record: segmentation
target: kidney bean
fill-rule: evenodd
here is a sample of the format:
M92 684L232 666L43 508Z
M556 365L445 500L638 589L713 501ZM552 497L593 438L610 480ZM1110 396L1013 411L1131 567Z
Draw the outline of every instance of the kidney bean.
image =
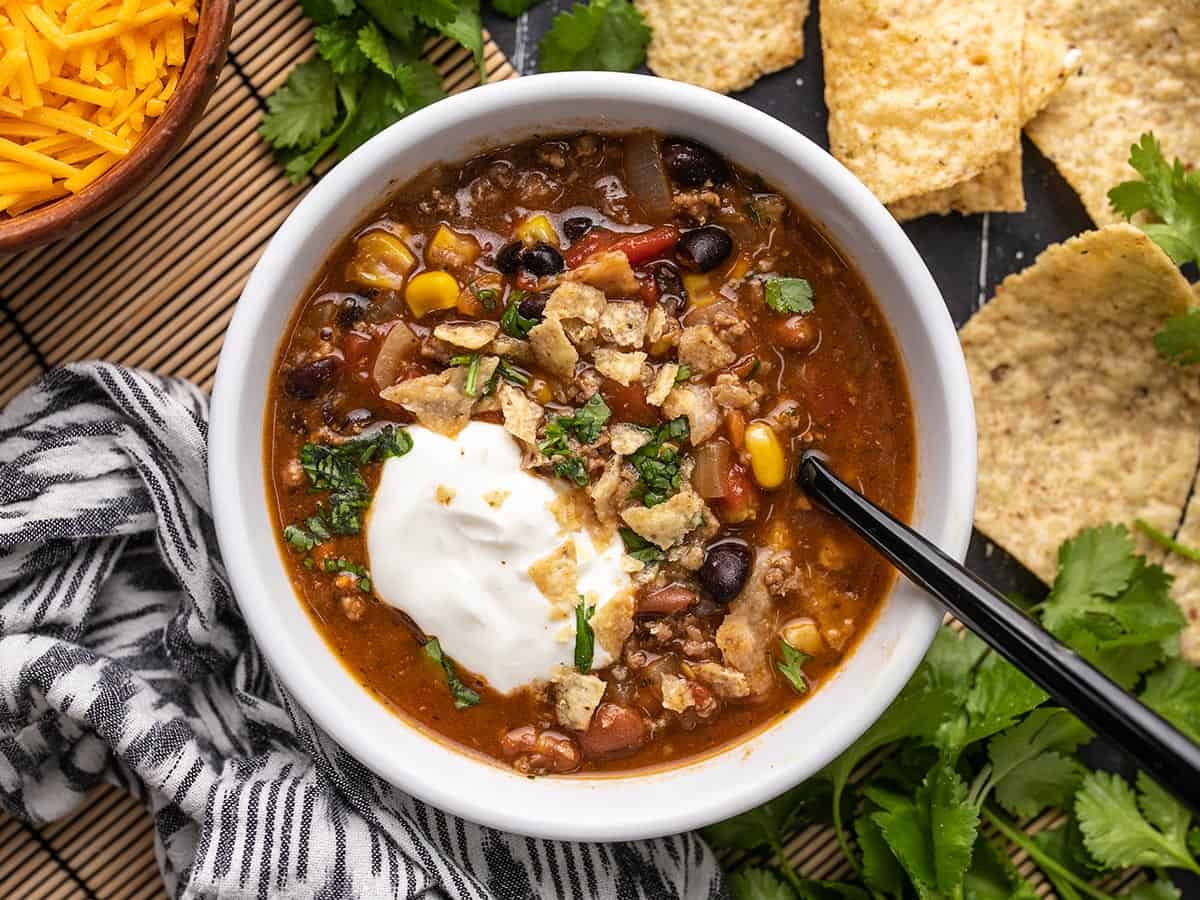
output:
M337 357L326 356L295 367L289 371L285 380L285 390L294 397L301 399L314 399L326 390L337 376L341 361Z
M696 603L698 597L695 591L678 584L672 584L641 597L638 602L637 607L638 613L668 615L684 611Z
M580 736L580 745L585 756L592 759L611 758L630 755L638 750L648 739L647 725L641 714L633 709L611 703L602 703L595 711L589 729Z

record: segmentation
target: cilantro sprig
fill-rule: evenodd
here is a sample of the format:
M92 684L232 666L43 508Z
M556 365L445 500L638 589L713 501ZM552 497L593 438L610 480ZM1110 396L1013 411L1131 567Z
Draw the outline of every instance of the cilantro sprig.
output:
M572 438L581 446L592 444L598 439L603 428L611 416L611 410L597 392L571 416L558 415L548 420L537 448L554 462L554 473L582 487L590 482L582 459L571 443Z
M1178 900L1179 895L1162 873L1167 870L1200 871L1200 827L1187 810L1142 773L1130 782L1117 774L1090 770L1077 753L1093 736L1073 714L1047 703L1047 695L975 637L944 626L922 665L885 714L839 758L807 783L751 811L704 830L715 847L771 851L772 857L742 853L729 881L737 900L858 900L911 897L927 900L1035 900L1033 888L1008 860L1005 846L982 832L984 822L1027 853L1065 900L1116 900L1097 885L1132 865L1154 869L1160 878L1135 890L1130 900ZM1032 610L1046 626L1190 736L1200 741L1200 673L1173 655L1182 620L1169 597L1171 579L1137 552L1129 531L1118 525L1085 530L1060 548L1058 574L1048 596ZM803 878L782 852L787 836L809 825L831 824L854 872L846 880L824 883ZM1053 807L1068 814L1064 825L1030 837L1017 824ZM777 667L786 678L787 656L781 646Z
M590 0L558 14L541 41L539 49L541 72L582 70L633 71L644 61L651 33L640 12L630 0Z
M1128 220L1143 212L1149 214L1151 221L1138 225L1178 264L1200 260L1200 172L1187 170L1179 158L1172 164L1168 163L1159 143L1152 133L1145 133L1131 149L1129 163L1141 176L1141 180L1123 182L1110 190L1108 196L1114 210Z
M454 39L473 53L483 78L482 55L483 45L478 0L301 0L302 9L315 24L316 57L293 68L286 82L269 97L259 134L281 154L288 177L299 183L323 157L332 153L339 159L382 130L412 112L444 97L440 75L431 63L421 58L421 47L431 34L439 33Z
M803 666L812 657L793 648L785 641L780 638L779 645L780 658L776 660L776 667L792 687L797 694L806 694L808 687L803 671Z
M660 562L666 558L666 554L654 544L646 540L628 527L622 526L617 530L621 538L627 555L647 565Z
M763 284L765 304L773 311L782 314L805 314L813 311L813 291L808 281L802 278L786 277L770 277Z

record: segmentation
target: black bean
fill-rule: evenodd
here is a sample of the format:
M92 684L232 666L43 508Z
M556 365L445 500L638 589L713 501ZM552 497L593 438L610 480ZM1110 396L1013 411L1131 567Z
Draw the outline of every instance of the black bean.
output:
M336 377L341 362L335 357L323 357L290 369L285 380L285 389L291 396L301 399L314 399L326 390Z
M518 311L522 317L541 320L544 313L544 309L548 300L548 296L543 293L529 293L522 298L518 305Z
M698 574L701 585L713 599L720 603L728 603L738 596L747 581L753 563L753 555L749 546L739 539L725 539L712 544L707 548L703 564Z
M667 171L673 180L682 185L690 187L697 187L709 183L715 186L728 182L730 175L729 167L721 157L708 148L695 142L679 138L668 138L663 142L662 157Z
M588 216L578 216L567 219L562 222L562 227L565 234L569 240L573 242L578 240L587 234L593 226L593 222Z
M679 317L687 307L687 293L675 264L666 260L661 260L650 264L648 267L659 293L659 302L667 313L674 317Z
M537 277L542 277L555 274L562 271L565 267L565 262L557 249L545 243L537 243L523 251L520 258L520 268Z
M729 257L733 249L733 240L727 232L718 226L708 225L684 233L679 239L675 248L675 258L680 265L689 270L699 272L708 272L720 265Z
M524 249L523 242L515 241L502 248L496 257L495 263L498 270L505 275L514 275L520 266L521 256Z
M339 303L335 321L344 330L348 330L354 327L358 322L362 321L370 307L369 301L365 298L354 295L344 297Z

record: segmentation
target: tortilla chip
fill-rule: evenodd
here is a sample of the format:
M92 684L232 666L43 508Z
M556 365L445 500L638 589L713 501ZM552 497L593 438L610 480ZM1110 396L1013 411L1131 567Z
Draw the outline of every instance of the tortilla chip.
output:
M974 177L945 189L899 200L889 205L889 209L900 222L930 214L997 212L1024 212L1025 204L1022 177L1022 149L1019 137L1014 146ZM1060 34L1027 22L1022 44L1021 124L1026 123L1042 109L1078 68L1079 56Z
M1158 356L1152 337L1166 318L1186 310L1192 297L1188 284L1168 257L1136 227L1122 224L1085 234L1045 250L1031 267L1004 280L993 299L959 333L973 386L979 443L979 474L975 525L1046 582L1053 581L1059 544L1085 528L1108 522L1130 523L1138 517L1171 532L1180 518L1200 455L1200 380ZM1161 558L1146 541L1142 551Z
M652 31L647 57L648 67L659 76L690 83L723 93L744 89L763 75L790 66L803 57L803 27L809 11L809 0L634 0Z
M1200 58L1200 5L1194 0L1029 0L1029 17L1040 24L1059 31L1082 53L1082 71L1054 96L1045 110L1026 126L1029 137L1054 164L1079 195L1091 218L1100 225L1121 220L1109 207L1107 193L1115 184L1137 177L1127 163L1130 148L1145 131L1153 131L1168 154L1194 166L1200 162Z
M1170 594L1180 607L1189 623L1181 635L1181 648L1183 656L1194 665L1200 665L1200 563L1169 553L1164 562L1164 567L1175 579ZM1200 547L1200 492L1194 491L1183 521L1175 540L1189 547Z
M1020 46L1024 29L1024 3L1013 0L825 0L820 9L831 151L885 203L954 185L978 174L1019 141Z

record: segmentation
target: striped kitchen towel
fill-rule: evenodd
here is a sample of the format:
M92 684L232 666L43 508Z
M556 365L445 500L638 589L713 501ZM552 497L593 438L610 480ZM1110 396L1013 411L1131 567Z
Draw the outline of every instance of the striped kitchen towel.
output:
M55 370L0 412L0 801L8 812L37 825L69 814L99 782L115 783L136 794L154 817L157 857L168 888L175 897L270 898L452 897L457 898L717 898L725 894L715 857L695 834L641 842L594 845L522 839L456 819L385 784L330 740L277 684L247 632L215 548L206 481L206 395L187 383L92 362Z

